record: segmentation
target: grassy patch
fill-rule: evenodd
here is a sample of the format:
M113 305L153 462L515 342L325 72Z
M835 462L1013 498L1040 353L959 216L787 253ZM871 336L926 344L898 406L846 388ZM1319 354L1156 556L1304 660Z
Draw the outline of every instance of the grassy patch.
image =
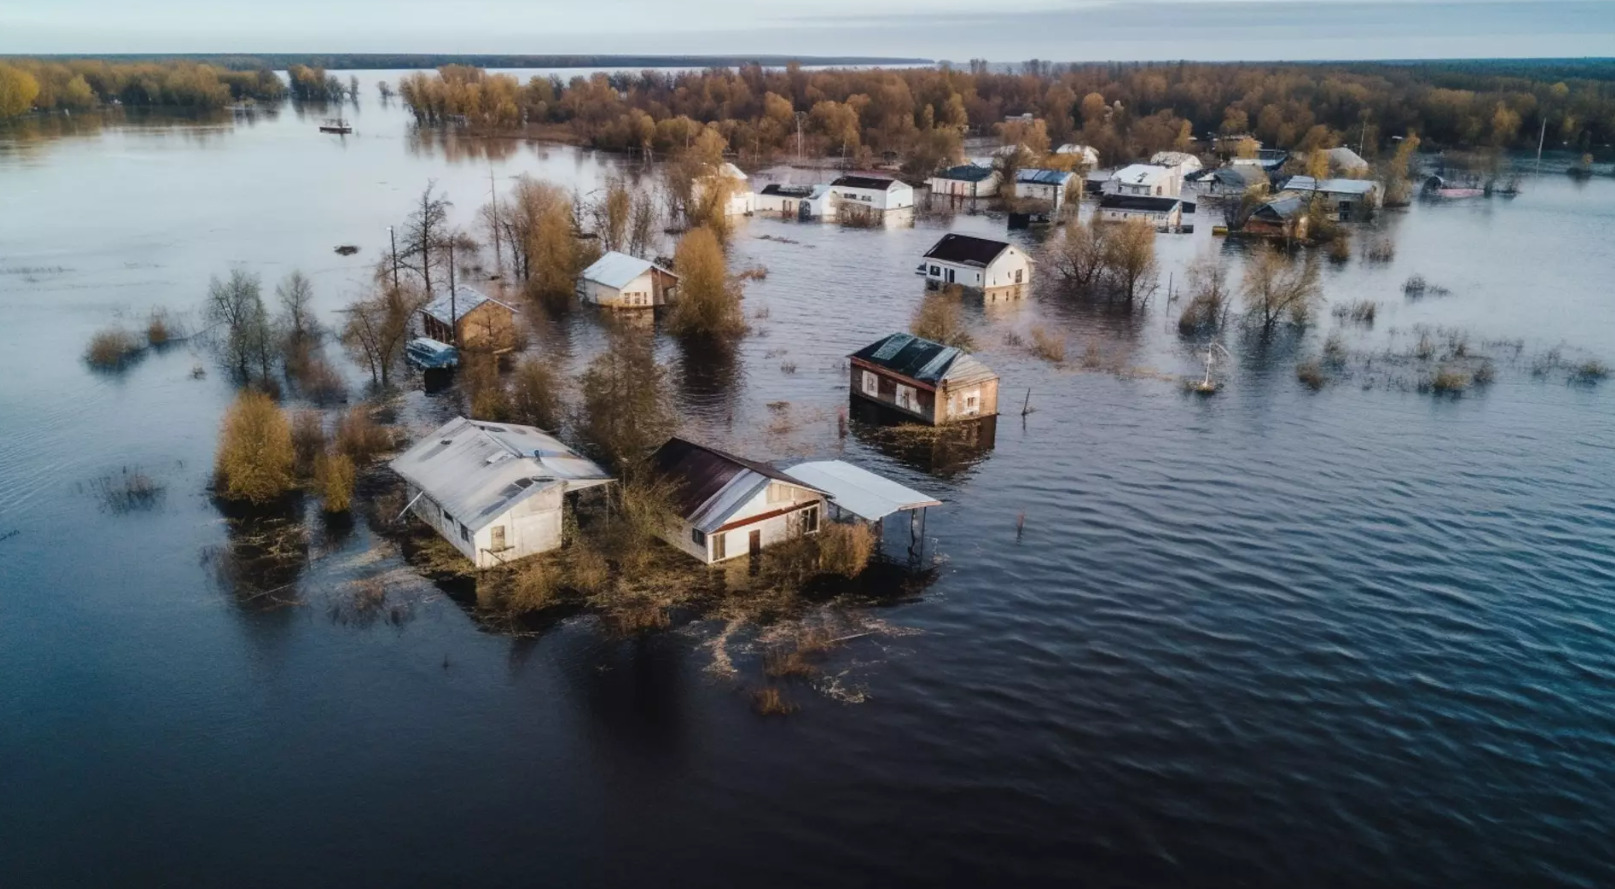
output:
M85 359L92 367L102 370L118 370L127 366L142 350L142 343L131 333L119 326L102 330L93 335L85 353Z

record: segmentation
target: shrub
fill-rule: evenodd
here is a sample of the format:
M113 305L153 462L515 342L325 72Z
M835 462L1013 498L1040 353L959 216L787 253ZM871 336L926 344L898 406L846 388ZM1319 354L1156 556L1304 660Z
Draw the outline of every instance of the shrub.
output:
M93 367L100 369L120 369L139 352L141 347L135 336L121 328L108 328L94 334L86 351L85 359Z
M1297 364L1296 371L1298 380L1313 391L1318 391L1325 387L1329 381L1329 378L1318 361L1311 360Z
M968 351L975 347L973 339L966 326L960 298L956 293L944 292L927 294L920 303L911 322L910 330L914 335L936 342Z
M779 715L788 715L796 711L796 707L775 687L769 686L756 690L753 694L753 705L756 712L760 715L768 716Z
M1472 377L1460 370L1452 368L1442 367L1430 378L1429 388L1439 394L1458 394L1467 389Z
M1359 300L1354 302L1334 305L1331 313L1338 319L1371 326L1377 315L1377 302L1370 300Z
M147 342L154 347L160 347L167 344L174 334L168 322L166 310L160 309L154 309L151 314L147 326Z
M292 416L292 439L294 454L294 471L298 477L308 478L315 473L317 460L324 451L326 443L323 426L323 418L320 412L313 410L301 410Z
M1337 334L1333 334L1326 339L1323 348L1323 363L1330 367L1336 368L1343 367L1346 363L1348 355L1343 339Z
M567 572L570 585L581 592L588 593L596 593L606 588L611 578L609 562L600 551L589 545L579 544L570 548L567 554Z
M315 404L328 405L345 401L347 397L346 385L334 366L316 351L307 355L295 366L289 362L286 367L298 391Z
M876 547L875 535L871 528L864 524L831 523L824 527L819 534L819 566L821 571L854 578L865 569Z
M1492 383L1495 379L1495 367L1489 360L1482 363L1474 372L1472 378L1472 382L1478 386L1483 386Z
M564 411L564 402L562 398L562 378L552 363L536 358L526 358L519 363L512 374L508 408L510 421L554 431L559 427Z
M160 500L166 487L140 469L124 467L120 475L115 476L110 473L96 480L92 485L104 506L113 513L120 514L153 507Z
M1066 356L1066 341L1064 337L1051 333L1040 325L1032 328L1030 332L1032 353L1038 357L1056 364L1063 363Z
M285 495L295 486L293 472L295 457L290 424L285 415L268 395L254 391L244 391L227 411L222 425L220 446L216 458L216 483L219 496L231 500L243 500L258 504L269 502Z
M1334 263L1343 263L1348 262L1352 254L1350 236L1346 231L1339 231L1329 245L1328 256Z
M352 459L340 452L323 455L319 458L316 465L316 476L324 505L324 510L328 513L340 513L348 511L352 502L356 479L356 469Z
M1393 260L1396 252L1394 242L1386 238L1379 238L1373 241L1365 243L1364 258L1371 262L1386 263Z
M1598 360L1587 360L1576 367L1572 374L1572 379L1577 382L1586 383L1595 383L1608 377L1610 373L1609 367Z
M552 559L543 556L526 559L517 568L505 601L510 610L520 613L538 611L553 604L563 585L562 572Z
M1416 297L1423 296L1428 289L1428 283L1422 275L1416 274L1411 276L1404 282L1403 289L1404 294L1410 297Z
M363 404L355 405L344 413L338 422L333 438L335 449L350 458L356 466L366 465L377 455L391 449L393 443L389 431L375 422Z

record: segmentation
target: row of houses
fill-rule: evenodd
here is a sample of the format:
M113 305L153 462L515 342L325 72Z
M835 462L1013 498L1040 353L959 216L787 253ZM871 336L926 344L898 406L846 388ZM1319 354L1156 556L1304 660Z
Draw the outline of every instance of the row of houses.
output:
M407 512L424 522L479 568L491 568L562 547L565 508L570 496L614 482L608 472L540 428L457 417L431 432L389 464L407 485ZM842 461L816 461L780 468L675 436L650 456L651 470L673 486L675 518L661 531L665 542L708 565L721 562L792 539L818 533L826 520L880 523L890 515L940 505L934 498ZM893 333L849 355L849 397L906 420L938 425L984 420L997 415L999 377L965 351L906 333ZM940 255L960 246L951 242L932 250Z

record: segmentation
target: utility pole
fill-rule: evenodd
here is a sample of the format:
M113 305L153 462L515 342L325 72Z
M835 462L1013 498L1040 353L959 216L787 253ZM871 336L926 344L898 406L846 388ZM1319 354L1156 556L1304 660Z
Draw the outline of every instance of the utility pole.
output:
M489 166L490 194L492 211L492 236L496 254L496 268L502 277L503 273L497 198L494 181L494 174L490 157Z
M1544 114L1541 125L1541 130L1539 134L1539 143L1536 161L1536 173L1540 174L1541 163L1544 143L1545 139L1546 119L1546 115Z
M807 116L806 112L798 111L794 114L796 126L796 153L798 164L803 160L803 143L802 124Z
M393 285L395 292L399 290L399 264L396 246L396 241L395 230L393 226L389 226L389 236L391 247L393 281Z
M457 311L455 278L454 239L452 233L447 244L449 257L450 313L450 336L452 345L458 346L457 327Z

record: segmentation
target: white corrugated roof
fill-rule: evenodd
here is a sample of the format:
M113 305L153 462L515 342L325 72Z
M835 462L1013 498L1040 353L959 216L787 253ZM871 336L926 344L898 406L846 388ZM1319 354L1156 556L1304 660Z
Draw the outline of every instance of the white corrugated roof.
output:
M606 253L582 272L582 277L586 280L619 290L655 266L653 262L619 252L612 251Z
M809 485L827 492L838 507L869 521L874 521L896 512L941 505L940 501L920 492L843 461L830 460L803 463L787 469L786 473Z
M1169 167L1173 167L1192 163L1194 169L1199 169L1201 165L1198 158L1188 152L1170 151L1162 151L1156 153L1151 159L1151 164Z
M450 293L446 292L438 296L426 307L425 312L442 323L449 324L485 303L491 302L508 309L514 313L518 310L509 304L489 296L474 288L464 285L457 285L452 292L452 301Z
M1319 191L1327 193L1367 195L1377 187L1374 181L1338 178L1316 181L1310 176L1293 176L1284 186L1286 190L1309 191Z
M559 485L566 491L591 487L611 481L611 477L595 463L579 455L542 430L529 426L483 422L454 418L390 462L391 468L471 530L477 531L532 493Z
M1171 173L1168 169L1160 166L1143 164L1132 164L1117 171L1111 178L1124 184L1137 185L1153 185L1161 181Z

